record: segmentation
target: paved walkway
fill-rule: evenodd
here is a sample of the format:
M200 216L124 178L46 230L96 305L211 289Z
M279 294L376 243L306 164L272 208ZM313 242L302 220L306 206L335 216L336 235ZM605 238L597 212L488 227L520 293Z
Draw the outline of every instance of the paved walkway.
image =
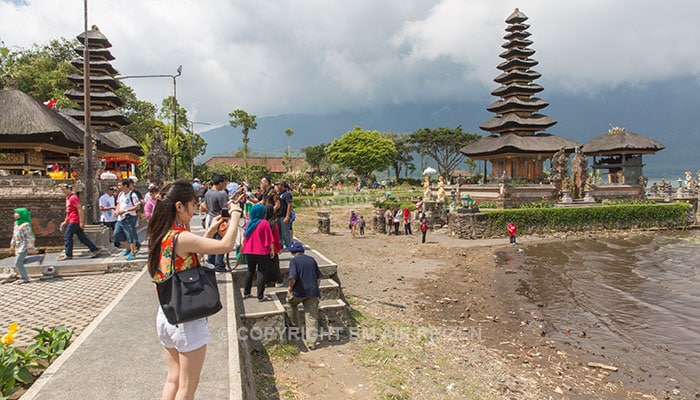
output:
M31 343L35 327L51 327L61 324L75 330L74 340L63 355L54 362L23 396L21 400L130 399L159 399L166 374L164 353L155 332L155 317L158 305L153 285L145 269L146 254L142 253L134 262L140 264L139 271L94 274L100 269L106 272L115 262L122 263L123 256L105 256L95 259L73 259L73 263L87 262L95 269L91 275L73 276L44 281L36 279L25 285L0 284L0 297L3 303L0 313L0 334L5 332L10 322L18 322L20 329L17 344L24 345ZM229 345L229 338L235 338L233 295L233 282L230 274L218 274L218 281L224 309L209 319L209 328L212 335L196 399L219 399L240 398L238 360ZM0 260L0 270L7 263L14 263L13 259ZM46 254L46 265L59 254Z

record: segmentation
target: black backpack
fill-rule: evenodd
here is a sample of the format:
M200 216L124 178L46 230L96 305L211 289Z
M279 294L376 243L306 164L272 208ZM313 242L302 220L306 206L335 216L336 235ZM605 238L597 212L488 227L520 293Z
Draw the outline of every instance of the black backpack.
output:
M138 216L139 215L143 212L144 208L144 198L142 194L137 190L133 189L129 194L128 200L133 204L132 197L132 193L135 194L139 201L139 206L136 210Z

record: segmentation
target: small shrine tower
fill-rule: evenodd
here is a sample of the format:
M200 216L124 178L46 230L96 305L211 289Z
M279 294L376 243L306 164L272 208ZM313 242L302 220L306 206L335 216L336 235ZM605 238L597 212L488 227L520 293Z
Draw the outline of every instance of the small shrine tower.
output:
M506 60L496 67L503 72L493 80L501 85L490 94L501 98L488 106L487 110L498 114L479 127L492 135L461 148L461 152L474 160L490 161L492 165L492 178L524 179L529 182L541 182L545 179L542 163L563 147L570 154L578 144L562 137L537 132L542 131L556 124L555 120L538 112L549 105L543 100L533 96L543 90L542 86L532 83L542 75L531 68L539 64L536 60L530 58L536 51L528 47L534 42L527 38L531 35L527 30L530 26L524 22L529 18L517 8L506 20L506 41L502 46L505 50L498 56Z

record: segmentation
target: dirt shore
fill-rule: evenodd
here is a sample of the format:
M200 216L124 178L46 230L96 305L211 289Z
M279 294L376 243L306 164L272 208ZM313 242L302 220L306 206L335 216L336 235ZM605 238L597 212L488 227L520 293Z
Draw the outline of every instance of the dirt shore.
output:
M269 375L274 376L262 391L260 398L281 399L549 399L659 399L663 396L638 391L621 383L615 372L599 367L590 367L586 355L572 346L557 343L547 338L547 322L538 311L538 306L527 301L527 288L522 285L523 274L521 248L553 238L521 237L519 246L509 246L506 239L468 241L449 237L444 231L429 232L426 244L420 244L420 234L395 236L375 233L369 228L364 236L353 239L347 228L347 217L353 206L331 207L332 235L316 234L316 210L302 210L294 227L296 236L337 263L344 294L349 300L359 327L358 334L350 340L327 340L316 350L289 357L270 356ZM371 207L353 207L370 221Z

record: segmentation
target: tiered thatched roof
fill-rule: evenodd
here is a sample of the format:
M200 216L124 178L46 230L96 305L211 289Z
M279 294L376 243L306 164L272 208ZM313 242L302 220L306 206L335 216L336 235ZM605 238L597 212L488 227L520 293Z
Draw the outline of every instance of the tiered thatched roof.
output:
M481 157L487 157L496 155L517 154L526 154L539 153L551 155L562 148L568 149L572 149L578 146L577 142L559 136L543 133L539 133L531 136L507 135L502 136L494 135L490 135L478 141L463 147L460 151L465 154L477 154Z
M506 60L496 67L503 72L495 78L495 82L502 84L490 94L501 97L488 106L487 110L498 114L481 125L481 129L492 133L492 135L463 147L460 151L473 159L480 159L493 156L512 154L550 155L563 147L569 152L579 145L574 141L557 136L538 132L555 125L558 121L537 112L548 106L547 102L533 95L543 90L542 86L532 83L542 75L530 69L539 63L529 57L536 52L528 48L533 42L527 38L531 35L527 30L530 25L523 23L529 18L517 8L506 20L506 34L503 38L507 41L501 46L507 50L498 55Z
M533 42L527 39L531 34L525 30L530 26L523 23L529 18L517 9L506 19L507 26L504 38L506 42L501 46L507 50L498 56L507 60L496 67L503 72L493 80L502 85L491 93L492 95L502 97L486 108L498 115L481 125L482 130L503 135L507 134L532 135L556 124L556 121L544 115L536 113L541 109L547 107L548 103L531 95L542 90L541 86L532 84L533 81L541 77L540 73L530 69L539 63L529 57L535 54L535 50L528 48Z

